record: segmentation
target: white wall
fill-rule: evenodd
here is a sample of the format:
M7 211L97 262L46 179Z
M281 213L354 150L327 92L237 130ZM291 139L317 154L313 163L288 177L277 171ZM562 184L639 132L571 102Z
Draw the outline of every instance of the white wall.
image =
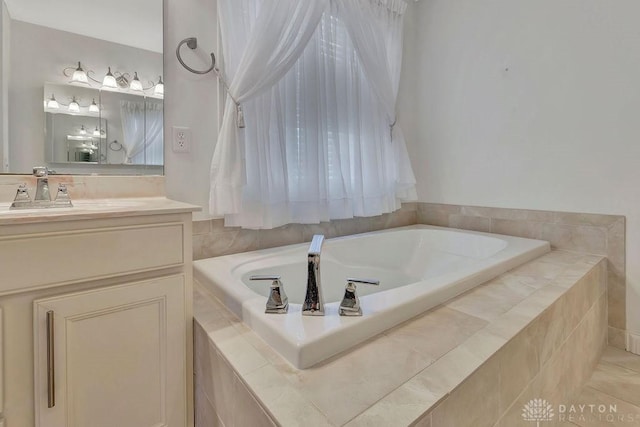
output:
M71 79L62 74L63 69L82 61L85 68L96 71L95 78L101 79L109 66L115 71L127 72L131 74L136 71L146 87L149 80L156 80L162 72L162 54L104 41L14 20L11 20L11 49L9 99L11 107L9 111L9 170L13 173L30 173L33 165L45 163L43 130L44 124L43 98L45 82L66 83ZM57 164L54 168L59 172L69 171L82 174L71 165L63 169ZM91 170L96 173L115 173L94 166ZM145 168L138 168L136 173L143 173ZM157 173L159 168L151 168Z
M5 2L2 1L0 12L0 107L0 172L8 172L8 140L9 124L8 93L10 74L10 24L11 18Z
M217 13L215 1L193 0L165 0L164 19L164 43L165 101L165 171L168 196L174 199L203 206L203 211L195 217L205 217L208 204L210 165L217 137L218 125L218 85L214 74L196 75L189 72L178 63L175 53L176 47L181 40L188 37L197 37L199 45L196 51L191 51L185 45L182 49L182 58L194 69L206 69L210 64L209 52L218 53L217 40ZM190 153L173 153L171 148L172 126L185 126L191 128L193 140Z
M520 0L421 0L409 10L400 110L418 183L419 199L425 202L614 214L627 216L627 323L630 331L640 335L640 32L638 26L640 3L636 0Z

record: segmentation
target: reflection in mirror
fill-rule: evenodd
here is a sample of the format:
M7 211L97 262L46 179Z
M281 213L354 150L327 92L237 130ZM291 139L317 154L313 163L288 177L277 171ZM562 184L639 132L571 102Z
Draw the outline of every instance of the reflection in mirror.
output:
M0 101L0 152L3 160L0 172L29 173L34 165L45 165L59 173L98 174L163 174L163 111L162 0L136 0L136 9L145 13L132 15L121 11L130 9L132 3L121 0L93 3L89 9L82 0L61 0L54 2L39 0L0 0L2 20L0 66L1 70Z

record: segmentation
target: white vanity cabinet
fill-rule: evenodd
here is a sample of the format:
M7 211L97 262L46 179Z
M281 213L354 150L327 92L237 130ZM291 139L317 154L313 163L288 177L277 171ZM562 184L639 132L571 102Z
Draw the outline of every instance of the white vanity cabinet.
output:
M2 344L4 393L0 421L11 427L115 426L122 427L174 427L192 426L192 301L191 206L175 203L172 208L106 215L87 214L45 222L31 221L0 225L0 310L3 314L4 331Z

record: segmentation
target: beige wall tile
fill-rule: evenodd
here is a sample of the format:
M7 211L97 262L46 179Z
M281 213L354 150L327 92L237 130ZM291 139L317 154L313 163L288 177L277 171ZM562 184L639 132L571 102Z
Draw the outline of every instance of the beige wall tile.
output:
M493 426L499 415L499 367L497 358L492 358L435 408L432 413L432 425L442 427L474 427Z
M479 318L445 307L439 307L420 316L391 329L385 333L389 338L428 357L433 361L439 358L463 342L489 323Z
M508 311L528 296L532 294L536 289L525 284L515 276L502 276L484 285L479 286L460 296L455 298L446 304L446 306L470 315L489 321L491 321Z
M234 376L233 392L234 396L231 409L233 413L232 424L224 424L228 426L241 427L245 426L258 427L273 427L277 425L271 419L244 384L240 378Z
M491 232L494 233L520 237L536 239L540 239L543 223L531 221L518 220L494 218L491 218Z
M427 414L429 415L424 416L420 419L414 424L413 423L411 427L432 427L432 419L431 414Z
M486 232L490 232L491 226L491 220L488 218L481 217L460 215L456 214L449 215L449 226L453 228L457 228L476 231Z
M625 286L610 282L608 284L608 293L609 303L608 324L613 327L622 330L626 329L626 319L625 312L626 290Z
M199 221L194 221L193 224L193 235L206 234L210 233L211 231L211 220L203 220Z
M560 224L580 225L601 226L608 226L620 220L621 216L613 215L594 214L582 213L554 212L554 222Z
M258 232L253 230L234 229L219 232L215 231L209 234L197 235L193 236L194 254L194 259L201 259L235 253L250 251L259 249Z
M196 387L194 397L195 427L224 427L221 420L218 417L212 404L205 395L204 391Z
M255 394L262 397L262 403L280 424L286 426L299 424L300 420L304 420L305 425L322 427L330 425L322 413L301 395L299 391L295 389L277 369L270 365L267 365L243 377L245 382Z
M540 364L536 339L534 335L535 328L527 328L507 343L504 347L498 354L498 358L500 374L500 413L504 413L522 392L539 371Z
M609 326L607 331L608 335L608 344L613 347L620 349L626 349L626 332L623 330Z
M423 415L427 409L436 404L444 398L443 394L436 393L413 382L410 382L403 385L385 397L346 425L348 427L383 426L398 426L421 425L430 426L431 420L430 414L426 416Z
M606 227L579 226L569 225L562 225L545 223L542 227L540 239L549 241L553 247L560 249L579 251L595 254L606 254L607 238L607 234Z
M303 226L298 224L291 224L268 230L259 230L259 245L260 249L282 246L299 243L303 242Z
M297 372L297 376L289 379L299 388L304 396L309 400L336 425L344 424L368 408L374 403L400 386L431 363L430 359L384 336L380 336L364 343L348 353L344 353L311 368Z

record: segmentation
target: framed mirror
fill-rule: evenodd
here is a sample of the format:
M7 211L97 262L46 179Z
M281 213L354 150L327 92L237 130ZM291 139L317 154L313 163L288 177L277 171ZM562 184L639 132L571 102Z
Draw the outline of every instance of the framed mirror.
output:
M163 69L162 0L92 2L90 6L79 0L1 0L2 6L0 110L0 150L3 173L31 173L33 166L46 165L57 173L84 174L163 174L163 100L164 94Z

